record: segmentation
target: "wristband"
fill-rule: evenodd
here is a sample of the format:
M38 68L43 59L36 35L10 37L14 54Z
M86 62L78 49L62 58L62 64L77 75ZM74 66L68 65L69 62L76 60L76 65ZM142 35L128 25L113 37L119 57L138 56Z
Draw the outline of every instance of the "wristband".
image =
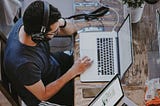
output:
M67 23L65 18L61 18L64 20L64 25L62 26L59 27L61 28L65 28L67 24Z

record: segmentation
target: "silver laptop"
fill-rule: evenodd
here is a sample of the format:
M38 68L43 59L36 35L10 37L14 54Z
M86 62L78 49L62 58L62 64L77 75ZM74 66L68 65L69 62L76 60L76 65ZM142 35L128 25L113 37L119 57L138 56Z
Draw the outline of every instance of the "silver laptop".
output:
M120 80L118 76L119 75L115 75L113 78L103 89L90 103L89 106L138 106L135 103L125 96L124 97L124 93L121 85Z
M80 75L80 79L82 82L109 81L112 79L115 74L119 74L122 77L125 72L129 67L132 63L132 37L131 30L130 15L128 15L117 32L113 31L114 32L82 32L79 34L80 40L80 57L87 56L89 56L92 60L93 58L93 64L85 72Z

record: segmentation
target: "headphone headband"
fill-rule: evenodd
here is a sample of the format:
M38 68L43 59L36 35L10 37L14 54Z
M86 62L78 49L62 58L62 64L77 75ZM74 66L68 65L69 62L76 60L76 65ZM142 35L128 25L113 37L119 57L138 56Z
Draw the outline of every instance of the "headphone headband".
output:
M43 1L44 8L43 19L42 25L41 28L40 33L33 34L31 35L32 39L35 43L38 43L42 41L46 41L47 40L45 36L48 24L49 18L49 14L50 12L49 7L49 3L45 1Z
M44 3L44 8L43 21L41 29L42 34L43 33L45 33L48 25L49 17L49 5L45 0Z

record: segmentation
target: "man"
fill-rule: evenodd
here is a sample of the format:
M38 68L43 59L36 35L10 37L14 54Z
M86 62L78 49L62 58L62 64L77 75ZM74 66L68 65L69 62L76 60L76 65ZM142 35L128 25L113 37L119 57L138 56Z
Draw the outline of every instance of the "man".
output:
M48 40L49 40L59 33L59 34L63 34L67 33L67 35L73 31L74 25L66 21L65 19L61 18L61 15L58 9L47 3L42 1L35 1L28 6L24 13L23 18L18 21L10 32L5 51L4 61L4 65L6 72L6 74L11 82L15 86L18 93L21 98L26 104L28 106L34 106L38 105L42 101L47 101L51 102L70 106L73 105L73 83L71 80L76 76L82 73L90 66L92 62L90 58L86 56L84 58L76 60L73 65L73 56L70 56L62 52L52 54L50 53ZM48 4L49 8L46 8ZM45 27L46 22L47 26ZM48 12L48 17L47 15Z

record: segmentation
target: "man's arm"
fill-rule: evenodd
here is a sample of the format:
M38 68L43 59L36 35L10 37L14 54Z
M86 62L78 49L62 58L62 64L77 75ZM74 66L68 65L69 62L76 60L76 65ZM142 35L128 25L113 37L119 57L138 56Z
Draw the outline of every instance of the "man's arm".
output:
M74 64L65 74L55 81L52 82L46 86L44 86L43 82L41 80L32 85L28 86L25 86L26 90L27 89L33 94L41 101L43 101L47 100L57 93L64 85L76 76L80 74L86 70L92 63L92 59L91 61L90 58L86 56L87 57L81 58L83 59L78 59Z
M61 34L62 36L65 35L71 35L75 33L75 31L76 33L78 29L75 23L71 22L71 20L61 18L58 20L60 24L60 32L58 32L60 36ZM62 27L61 28L61 26L62 26Z
M33 93L31 94L34 94L39 100L43 101L47 100L57 93L65 84L73 78L75 77L75 73L74 75L73 71L68 71L68 72L58 79L56 81L52 82L46 86L44 86L43 82L41 80L32 85L28 86L24 86L31 92Z

